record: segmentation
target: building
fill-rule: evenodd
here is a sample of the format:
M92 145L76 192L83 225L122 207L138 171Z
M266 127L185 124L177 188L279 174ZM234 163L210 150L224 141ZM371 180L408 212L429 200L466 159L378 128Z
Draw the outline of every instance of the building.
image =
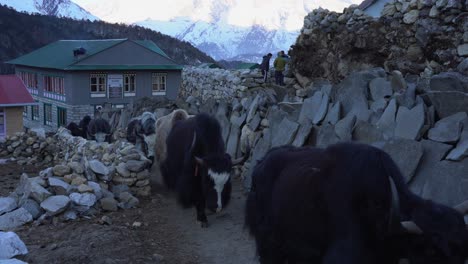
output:
M15 65L15 74L21 78L33 97L39 104L38 116L33 114L25 116L25 126L30 127L43 126L46 131L53 131L61 126L65 126L72 121L77 122L85 115L91 115L106 103L115 108L120 108L142 97L153 97L172 100L176 99L181 83L181 75L182 67L169 58L154 42L146 40L140 41L125 39L107 39L103 40L59 40L20 57L6 62Z
M198 64L198 68L214 69L218 69L217 68L221 69L222 67L215 63L203 63L199 65Z
M243 63L239 64L236 68L237 69L252 69L250 70L255 69L261 68L259 67L261 66L257 63Z
M37 105L20 78L15 75L0 75L0 138L13 135L14 133L23 131L23 116L28 114L29 109L37 109Z
M385 5L386 4L390 2L392 0L365 0L359 5L359 9L360 9L366 14L373 17L377 18L381 16L381 13Z

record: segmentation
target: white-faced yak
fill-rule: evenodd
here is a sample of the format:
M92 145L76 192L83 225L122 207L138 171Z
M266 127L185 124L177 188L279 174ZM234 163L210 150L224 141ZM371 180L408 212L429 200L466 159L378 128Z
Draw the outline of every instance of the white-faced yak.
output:
M233 166L244 161L248 154L234 161L231 160L231 156L226 153L219 122L213 117L207 114L202 113L188 119L176 122L174 126L171 130L167 138L167 157L161 164L161 171L166 186L170 189L175 189L178 195L178 201L184 208L195 206L197 213L197 219L200 223L202 227L207 227L208 224L205 212L206 207L214 212L218 212L228 204L230 198L231 188L231 171Z
M111 141L111 129L110 125L108 121L102 118L98 117L99 118L92 119L89 123L87 129L88 129L87 134L87 138L90 140L95 140L98 142L106 142L110 143Z
M407 258L411 264L429 263L434 264L463 264L468 254L468 233L462 216L467 212L466 204L453 209L419 197L408 189L398 168L388 154L381 150L368 145L352 143L340 143L324 149L319 148L283 146L270 150L253 170L251 190L247 198L245 224L256 240L257 250L262 264L271 263L294 263L298 262L332 264L373 264L377 263L396 264L400 258Z

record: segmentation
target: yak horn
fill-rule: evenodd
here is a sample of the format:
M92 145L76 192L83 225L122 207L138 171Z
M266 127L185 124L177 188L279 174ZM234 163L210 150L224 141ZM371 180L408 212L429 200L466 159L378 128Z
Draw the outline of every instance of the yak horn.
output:
M423 234L423 231L412 221L404 221L402 222L401 223L402 227L411 234L415 234L419 235Z
M203 166L205 163L203 159L196 156L194 157L196 162L200 165Z
M468 214L468 200L466 201L465 201L460 204L455 206L454 209L458 211L459 212L464 215L467 214Z

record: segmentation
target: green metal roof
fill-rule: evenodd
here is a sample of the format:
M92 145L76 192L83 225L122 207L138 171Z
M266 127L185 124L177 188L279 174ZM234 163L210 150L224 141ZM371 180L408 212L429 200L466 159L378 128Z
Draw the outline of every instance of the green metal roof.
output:
M237 66L237 69L255 69L260 67L261 66L257 63L242 63Z
M134 42L138 44L151 50L152 51L157 53L169 59L170 59L168 55L156 45L153 41L147 40L135 40Z
M95 67L107 67L110 69L128 69L132 67L153 67L147 69L162 69L160 67L180 67L182 66L170 65L132 65L125 67L127 65L90 65L82 66L74 65L78 62L128 40L129 39L106 39L102 40L59 40L20 57L9 61L6 63L20 65L43 68L49 68L65 70L96 69L105 69ZM166 58L170 59L154 42L147 40L142 40L138 41L132 41ZM76 59L73 54L73 50L82 47L86 49L86 54Z
M222 68L222 67L215 63L203 63L197 66L200 68Z

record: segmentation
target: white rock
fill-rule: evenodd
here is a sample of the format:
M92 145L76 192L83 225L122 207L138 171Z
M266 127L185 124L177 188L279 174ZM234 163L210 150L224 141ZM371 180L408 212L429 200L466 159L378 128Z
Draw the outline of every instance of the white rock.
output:
M47 211L49 215L53 216L58 214L66 210L69 205L70 201L70 198L64 195L55 195L57 196L52 196L43 201L40 205L43 209Z
M16 200L10 197L0 197L0 215L3 215L1 214L6 213L16 209L17 205Z
M13 232L0 232L0 259L2 260L9 259L18 255L24 255L28 253L26 246L22 240Z
M76 193L71 193L69 197L74 203L78 205L88 206L92 206L96 203L96 199L97 200L95 195L91 193L82 193L84 194Z
M18 209L0 216L0 230L5 231L11 230L15 228L23 225L32 221L33 219L32 215L25 209L24 208L20 208Z

